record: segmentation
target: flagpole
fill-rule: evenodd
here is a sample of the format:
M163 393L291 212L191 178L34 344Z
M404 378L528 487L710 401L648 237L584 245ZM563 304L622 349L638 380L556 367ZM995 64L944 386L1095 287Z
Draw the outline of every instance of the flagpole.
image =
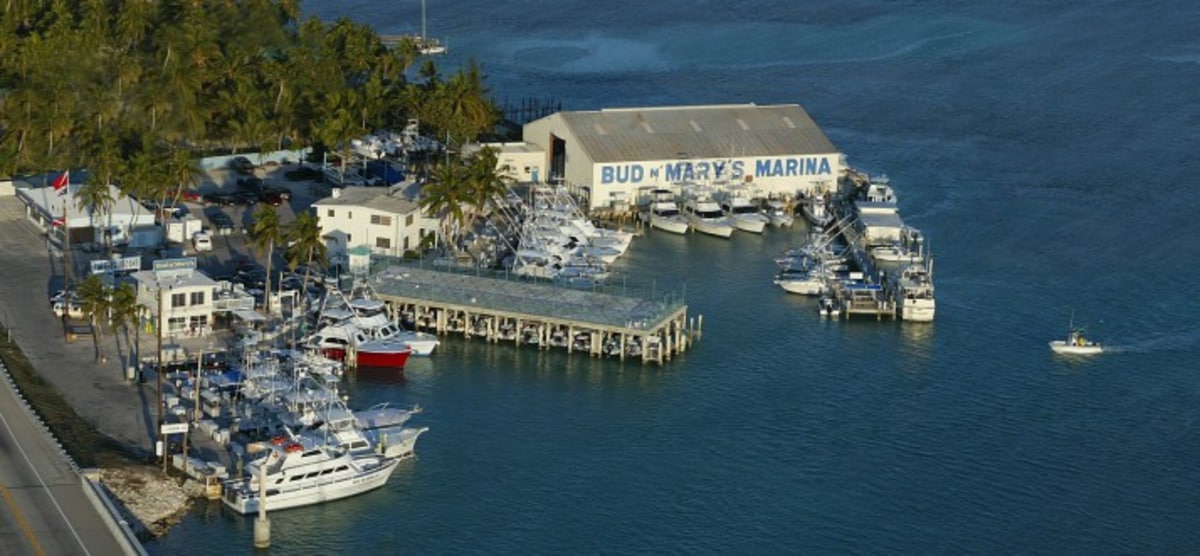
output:
M64 286L63 291L66 292L71 292L71 277L69 230L67 205L70 195L70 190L69 173L65 174L66 185L64 186L65 196L62 196L63 205L62 212L62 227L63 239L61 243L63 252ZM70 336L67 332L67 325L73 296L69 293L65 295L66 300L63 315L64 337L65 342L69 344Z

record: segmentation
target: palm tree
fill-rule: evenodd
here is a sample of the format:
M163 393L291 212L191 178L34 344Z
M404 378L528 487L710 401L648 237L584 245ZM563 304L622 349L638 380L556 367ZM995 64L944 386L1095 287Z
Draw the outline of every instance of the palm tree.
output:
M457 254L457 231L462 228L466 221L466 215L463 205L471 200L471 194L467 186L467 179L463 165L453 161L447 161L434 167L430 175L430 181L423 186L418 204L427 214L439 216L442 228L439 232L444 244Z
M285 257L290 267L294 269L303 261L306 265L304 283L308 284L310 268L314 261L319 262L324 266L327 259L327 247L321 236L321 232L318 220L311 211L307 210L299 214L287 232L286 237L288 245L285 251Z
M104 359L103 344L103 324L108 321L108 315L111 304L110 290L103 282L99 275L93 274L81 283L78 290L82 308L92 327L95 347L95 360L100 361Z
M253 215L254 221L250 231L250 235L254 246L265 255L265 265L266 277L265 284L264 305L267 313L271 314L271 273L272 263L275 246L283 237L283 232L278 214L273 207L266 205L260 205Z
M312 266L315 260L325 267L327 260L327 247L322 238L318 220L310 210L305 210L299 214L287 232L286 236L288 243L284 256L293 271L302 261L306 264L302 285L305 307L307 309L308 295L308 287Z
M79 189L77 201L88 213L90 222L94 229L96 217L99 215L105 231L104 235L106 239L110 236L105 217L115 201L112 195L109 185L96 177L92 177ZM111 244L110 240L105 242Z
M129 348L129 360L133 362L137 361L140 355L139 351L129 339L129 330L130 326L138 327L140 315L146 307L138 302L136 291L132 284L126 282L121 284L112 290L109 323L114 332L119 329L123 332L126 344Z
M508 190L512 180L506 173L507 168L498 168L498 150L493 147L485 147L471 156L467 161L466 178L471 197L470 201L473 209L477 212L468 220L473 222L475 217L485 215L488 203L502 197Z

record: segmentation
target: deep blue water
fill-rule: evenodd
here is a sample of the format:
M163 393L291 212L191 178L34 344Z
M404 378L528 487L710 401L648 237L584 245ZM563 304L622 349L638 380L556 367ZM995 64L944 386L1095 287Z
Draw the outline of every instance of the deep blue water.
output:
M781 553L1191 553L1200 549L1200 304L1188 281L1200 271L1197 177L1200 173L1200 14L1192 3L1098 2L856 2L811 6L778 0L538 3L428 0L428 33L449 42L448 66L477 58L497 99L553 98L569 109L672 104L794 102L804 106L856 168L891 176L906 221L922 229L935 251L938 315L933 325L819 321L811 301L789 296L771 284L772 257L801 240L801 230L728 240L650 234L636 241L621 267L628 280L686 289L691 313L704 315L704 339L663 369L450 339L433 359L413 362L402 384L357 379L350 387L355 406L385 400L425 406L420 422L432 428L385 489L347 501L273 514L273 554L680 552ZM206 506L148 549L155 554L214 554L251 551L252 521ZM325 19L348 16L391 34L419 30L420 3L305 1L304 9ZM1062 335L1072 314L1112 351L1084 363L1052 358L1045 342Z

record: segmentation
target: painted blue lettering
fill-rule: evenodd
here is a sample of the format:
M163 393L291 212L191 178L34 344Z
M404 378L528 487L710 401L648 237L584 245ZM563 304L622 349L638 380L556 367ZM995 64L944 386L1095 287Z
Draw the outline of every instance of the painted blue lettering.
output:
M639 183L643 180L645 172L644 168L640 165L635 165L631 167L630 178L630 183Z
M602 184L608 184L612 183L614 179L613 172L613 167L609 166L602 166L601 169L601 180L600 180Z
M798 169L800 166L800 161L796 159L786 159L785 165L784 176L794 176L798 175Z
M771 167L770 169L771 161L769 160L756 160L755 175L762 177L769 177L771 174Z
M741 179L744 175L744 161L739 160L732 163L732 168L731 179Z
M818 173L823 174L832 174L832 172L829 161L828 157L826 157L821 159L818 171Z
M805 173L811 175L817 173L818 159L810 157L805 159Z

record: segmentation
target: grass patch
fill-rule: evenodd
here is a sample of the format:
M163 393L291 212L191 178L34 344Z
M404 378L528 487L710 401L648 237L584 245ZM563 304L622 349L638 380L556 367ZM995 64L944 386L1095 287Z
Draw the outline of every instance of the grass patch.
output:
M110 467L147 462L144 455L110 437L103 434L92 424L81 418L65 400L56 388L39 374L15 342L11 341L8 332L4 327L0 327L0 357L17 387L28 401L38 416L46 423L67 452L80 467Z

